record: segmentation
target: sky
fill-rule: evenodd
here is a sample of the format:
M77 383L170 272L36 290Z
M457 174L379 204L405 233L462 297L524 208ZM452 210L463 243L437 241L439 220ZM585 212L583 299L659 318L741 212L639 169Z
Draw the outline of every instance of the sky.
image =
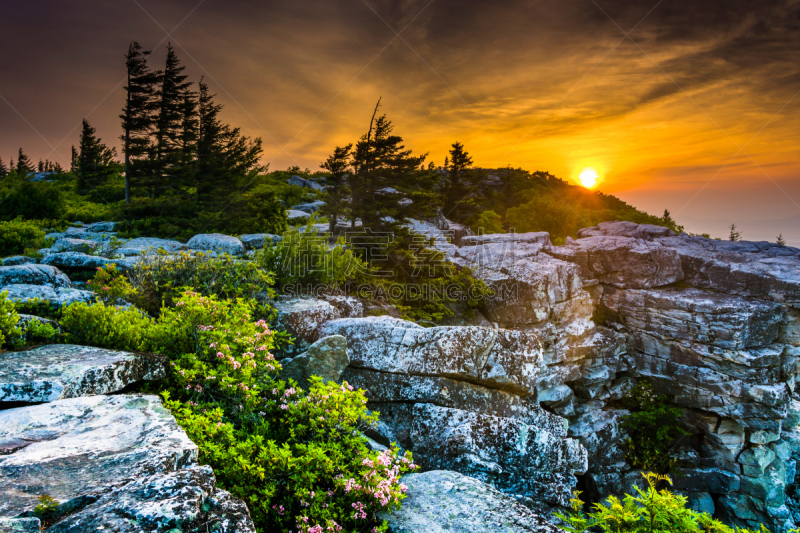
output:
M264 163L274 170L296 166L315 170L335 146L353 142L366 131L377 98L408 147L441 165L452 142L461 141L481 168L509 166L546 171L576 184L583 168L594 167L600 176L597 187L655 215L666 209L688 230L723 237L734 222L747 240L773 240L781 232L789 243L800 247L800 0L767 1L735 0L579 0L541 1L407 0L308 0L247 2L240 0L0 0L0 157L7 163L21 146L34 161L45 158L66 164L85 117L107 144L119 146L119 114L124 101L124 54L133 39L152 51L151 67L161 68L169 41L194 81L203 77L224 107L221 118L264 142Z

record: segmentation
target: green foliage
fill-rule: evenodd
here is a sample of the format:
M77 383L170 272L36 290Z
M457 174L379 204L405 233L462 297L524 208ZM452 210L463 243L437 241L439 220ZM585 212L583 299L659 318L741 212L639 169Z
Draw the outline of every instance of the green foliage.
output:
M23 254L27 255L38 253L38 249L46 247L50 244L45 237L45 232L33 221L22 220L22 216L15 219L8 221L0 221L0 257L10 256Z
M18 217L22 217L26 219L49 218L61 218L64 213L64 195L61 188L45 182L34 182L18 177L16 179L8 178L4 181L4 186L0 194L0 219L9 220Z
M640 469L667 473L671 469L673 460L669 457L669 451L679 437L688 433L680 427L681 409L670 404L667 397L654 392L650 383L641 382L625 396L624 405L630 410L630 414L623 417L622 426L629 432L628 451L626 457L629 463Z
M257 252L254 259L262 268L275 273L275 283L279 290L289 285L325 285L332 289L338 288L346 282L368 273L370 269L357 255L345 247L345 240L339 239L334 246L329 246L326 237L318 235L314 226L316 220L312 218L304 228L293 228L284 234L282 240L273 247L267 246Z
M274 335L265 321L252 319L257 303L243 299L222 299L186 290L171 307L162 308L158 322L135 309L124 309L98 304L75 303L65 308L63 324L73 335L70 341L121 349L158 352L171 357L169 377L159 385L166 404L200 450L200 461L213 467L220 486L247 502L259 531L299 531L315 533L331 526L332 531L359 532L374 529L385 531L385 524L376 519L377 512L398 507L405 489L399 482L399 475L414 468L410 455L400 456L396 449L380 453L368 450L366 438L358 432L377 418L367 412L365 395L346 384L324 383L316 377L307 391L297 388L296 384L274 380L280 366L273 357Z
M133 287L125 276L118 270L117 265L112 263L98 268L93 279L88 282L89 288L94 291L97 296L98 300L106 304L112 304L121 299L126 300L134 299L137 295L137 291Z
M490 211L483 211L475 220L471 225L472 230L477 234L484 234L501 233L505 231L502 225L502 217L493 211L489 210Z
M4 291L0 293L0 351L6 345L10 345L17 338L21 335L21 331L17 325L20 317L17 312L13 301L8 298L8 292Z
M58 319L61 315L61 311L60 307L54 305L48 300L40 298L32 298L25 301L14 302L17 312L25 314L34 315L40 317L52 319Z
M46 518L52 515L59 507L59 502L48 494L42 494L38 499L40 503L36 505L33 512L36 517L42 518Z
M216 295L223 298L252 298L265 303L273 294L269 287L273 282L272 275L265 269L253 262L233 258L227 254L215 257L210 253L181 253L176 255L152 254L145 256L126 274L136 293L133 297L136 304L152 314L156 314L163 304L172 305L175 299L184 288L190 288L204 295Z
M582 533L590 531L601 531L605 533L770 533L762 524L758 532L745 529L732 528L712 518L708 514L696 512L686 507L687 498L665 489L657 489L658 484L673 484L669 476L645 473L646 488L642 489L635 485L636 495L627 494L621 499L615 496L610 496L605 503L594 504L592 512L584 513L585 503L579 499L580 492L575 492L571 504L571 511L555 514L563 523L559 529L572 533ZM797 533L798 530L792 530L788 533Z

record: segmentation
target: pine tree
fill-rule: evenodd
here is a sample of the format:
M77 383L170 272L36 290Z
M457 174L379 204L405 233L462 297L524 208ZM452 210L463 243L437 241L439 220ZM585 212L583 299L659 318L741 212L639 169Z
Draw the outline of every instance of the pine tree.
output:
M392 134L393 124L383 115L371 123L370 131L362 137L356 145L354 153L354 173L351 184L352 196L352 220L360 218L364 227L378 233L393 231L411 216L426 216L432 213L435 202L435 173L421 167L427 155L413 156L411 150L405 149L402 138Z
M672 219L671 214L668 210L669 209L665 209L663 214L662 219L666 224L670 225L674 225L675 223L676 222Z
M450 150L449 165L446 159L447 176L444 189L444 208L445 216L452 216L459 220L464 220L476 210L472 207L475 202L470 202L469 194L472 184L469 178L469 171L473 161L461 142L455 142Z
M352 143L342 147L336 147L333 153L320 166L331 174L325 180L329 186L326 190L326 202L321 211L325 215L329 216L329 232L333 234L338 220L345 217L347 206L347 196L349 192L347 180L348 171L352 162Z
M186 93L182 107L181 131L179 139L180 145L178 153L178 166L175 173L179 183L186 187L195 187L196 183L196 173L197 169L196 158L198 146L197 145L199 135L198 100L196 95L192 93Z
M242 136L239 129L222 123L218 116L222 106L214 102L214 95L210 94L207 84L201 80L199 84L199 96L198 103L199 117L197 134L196 167L196 179L197 201L207 207L223 207L229 203L232 195L245 192L253 182L257 174L264 170L259 161L262 153L261 139L252 140Z
M735 224L731 224L730 229L729 240L734 242L742 240L741 239L741 232L737 231L736 228Z
M148 184L151 196L155 196L162 190L171 186L177 186L181 177L182 147L183 126L187 99L191 94L190 88L192 84L186 81L188 76L183 74L185 67L181 66L172 46L168 44L165 68L161 76L159 89L157 93L158 109L155 126L155 144L154 148L152 173Z
M139 43L134 41L130 45L125 57L127 74L126 95L126 102L121 114L123 133L121 139L123 143L125 186L125 201L130 204L132 184L145 181L148 171L148 157L151 150L151 136L154 126L155 101L154 96L161 72L150 70L146 60L151 51L143 51Z
M0 180L3 179L8 175L9 171L8 167L6 167L4 162L3 161L1 157L0 159Z
M33 165L28 156L24 154L21 147L18 152L18 158L16 166L16 171L19 177L25 177L34 171Z
M44 161L40 160L39 159L37 166L37 172L41 173L45 171L44 168Z
M71 147L70 170L74 175L78 172L79 160L79 156L77 151L74 145Z
M116 150L108 147L95 135L96 131L85 118L82 123L82 130L80 135L79 152L77 162L76 174L78 178L78 189L82 192L101 184L119 171L119 165L116 160Z
M781 246L786 246L786 242L784 238L783 239L782 234L779 234L776 239L776 244L780 245Z

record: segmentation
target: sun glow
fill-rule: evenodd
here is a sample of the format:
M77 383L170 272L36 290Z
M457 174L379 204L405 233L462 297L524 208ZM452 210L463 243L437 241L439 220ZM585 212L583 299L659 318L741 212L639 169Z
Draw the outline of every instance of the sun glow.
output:
M579 178L580 182L583 186L587 188L591 188L595 186L597 182L598 177L598 173L595 169L591 167L587 167L580 172Z

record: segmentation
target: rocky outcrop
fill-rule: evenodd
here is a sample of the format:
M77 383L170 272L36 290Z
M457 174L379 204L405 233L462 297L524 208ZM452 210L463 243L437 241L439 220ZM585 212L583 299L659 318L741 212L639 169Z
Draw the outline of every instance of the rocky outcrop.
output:
M241 241L235 237L216 233L214 234L201 234L193 236L187 243L187 248L191 250L208 251L215 252L219 254L228 254L234 256L245 255L245 247Z
M80 252L62 252L48 255L43 258L41 263L47 265L51 265L70 273L85 271L93 271L105 267L110 264L114 264L121 270L126 270L133 267L140 258L135 256L124 258L109 259L101 256L88 255Z
M247 250L253 250L262 249L265 245L273 245L282 240L282 236L265 233L258 234L250 234L240 235L239 238Z
M533 511L509 496L480 481L455 472L435 471L406 475L402 481L408 488L401 509L385 515L391 533L557 533L560 529L550 524L541 514Z
M71 238L62 238L55 243L50 249L53 253L62 252L72 252L91 253L99 247L99 243L91 240Z
M197 449L156 396L130 395L108 396L99 395L61 400L39 405L0 411L0 517L12 517L31 512L41 494L47 494L59 502L55 524L46 531L69 532L103 529L122 532L156 531L165 533L177 527L187 530L208 526L224 532L255 532L245 505L217 488L211 468L197 466Z
M351 362L341 379L366 391L371 408L380 412L382 420L401 446L413 450L417 462L427 469L450 469L481 479L534 505L560 507L567 503L576 480L574 476L586 470L586 454L580 444L568 438L566 421L543 410L534 399L540 371L544 368L541 343L534 333L482 327L443 327L425 328L406 321L385 316L334 320L320 327L320 335L341 335L347 339Z
M95 294L90 291L71 288L55 288L45 285L13 284L0 287L0 292L7 292L9 299L19 302L28 302L32 300L47 300L55 308L77 302L91 302L95 301Z
M327 322L344 317L357 317L363 315L363 305L356 298L332 295L324 295L319 298L294 298L282 299L275 302L274 306L277 312L276 329L284 330L290 333L295 339L294 345L284 349L284 355L297 355L307 350L309 346L321 338L320 329Z
M0 263L3 266L12 266L28 264L34 264L38 263L38 259L31 257L18 255L4 258Z
M174 240L161 239L148 237L140 237L126 242L116 253L125 256L138 255L143 252L163 250L167 252L174 252L186 249L186 245Z
M321 339L310 346L306 352L295 357L281 361L282 368L280 378L285 380L294 379L300 387L307 389L311 376L319 376L325 381L335 382L339 381L350 360L348 355L346 339L338 335L332 335Z
M166 359L150 354L140 354L74 345L50 345L27 351L5 353L0 359L0 409L3 402L50 402L63 399L116 392L138 381L163 379L166 374Z

